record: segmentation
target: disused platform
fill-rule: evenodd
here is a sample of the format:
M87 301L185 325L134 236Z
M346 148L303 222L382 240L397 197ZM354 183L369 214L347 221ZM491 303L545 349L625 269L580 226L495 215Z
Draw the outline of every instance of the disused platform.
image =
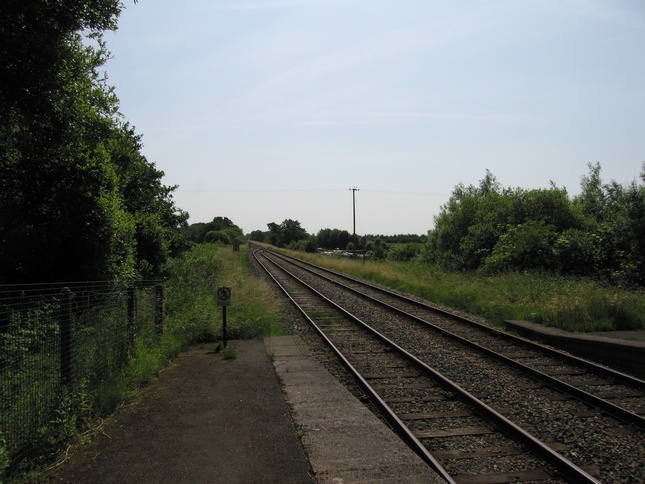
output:
M528 321L514 320L505 321L506 329L533 340L537 340L558 348L569 351L578 356L605 364L629 372L641 379L645 378L645 331L618 331L590 334L580 334L572 333L556 328L545 326Z

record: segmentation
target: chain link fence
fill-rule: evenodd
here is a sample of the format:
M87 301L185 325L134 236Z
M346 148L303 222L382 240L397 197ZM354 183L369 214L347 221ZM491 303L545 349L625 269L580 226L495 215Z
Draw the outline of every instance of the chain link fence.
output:
M9 462L13 468L20 461L56 444L56 440L68 437L70 433L64 426L75 426L75 415L81 415L83 411L96 411L97 406L110 406L111 385L122 384L121 374L139 345L153 346L159 344L163 328L163 285L156 281L145 281L126 286L108 282L92 282L40 285L0 286L0 477Z

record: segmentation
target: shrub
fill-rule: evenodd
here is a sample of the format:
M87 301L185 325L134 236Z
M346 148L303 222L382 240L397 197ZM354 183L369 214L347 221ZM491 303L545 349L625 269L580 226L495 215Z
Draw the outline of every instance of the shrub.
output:
M554 270L558 268L557 259L553 249L553 244L557 237L554 226L543 222L528 221L522 224L509 228L506 234L502 235L492 251L492 255L485 259L482 270L487 273L499 272L509 270L517 270L521 271L535 269Z

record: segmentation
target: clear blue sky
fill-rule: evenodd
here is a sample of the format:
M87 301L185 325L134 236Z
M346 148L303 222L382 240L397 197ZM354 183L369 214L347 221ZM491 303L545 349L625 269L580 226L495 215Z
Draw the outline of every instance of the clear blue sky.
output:
M247 233L287 219L298 220L310 234L327 227L352 230L352 188L356 186L356 229L359 234L425 233L457 183L477 184L488 168L505 187L548 188L550 180L576 194L589 162L601 162L604 179L628 183L638 178L645 155L645 1L636 0L248 0L126 0L117 33L105 36L114 58L105 67L121 101L121 111L143 137L145 156L166 174L164 184L180 186L175 194L176 205L190 213L190 223L210 221L215 216L227 216Z

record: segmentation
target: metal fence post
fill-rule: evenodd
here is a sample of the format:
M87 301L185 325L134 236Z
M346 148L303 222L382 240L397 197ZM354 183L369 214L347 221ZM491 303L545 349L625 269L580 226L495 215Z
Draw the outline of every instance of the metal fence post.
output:
M134 286L127 287L127 339L126 344L127 350L126 354L130 355L132 350L134 346L135 336L135 328L137 304L136 297L136 290Z
M164 325L164 288L163 284L156 284L155 287L155 329L158 336L163 335Z
M72 307L73 299L73 292L68 288L64 288L64 295L62 303L62 317L60 323L60 371L61 385L67 385L71 383L73 379L73 321L72 323L73 311Z

